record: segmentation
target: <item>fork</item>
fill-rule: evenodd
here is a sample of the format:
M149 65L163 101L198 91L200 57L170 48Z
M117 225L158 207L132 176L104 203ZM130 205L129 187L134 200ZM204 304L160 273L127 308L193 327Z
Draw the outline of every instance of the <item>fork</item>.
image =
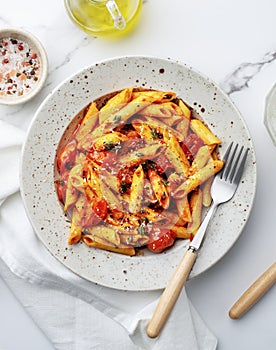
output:
M223 168L215 177L211 188L212 204L208 212L195 236L177 267L162 295L161 296L157 306L147 328L147 335L152 338L158 336L173 308L184 285L191 271L197 257L197 253L202 243L210 220L219 204L229 201L234 195L240 182L243 172L247 156L249 150L239 146L238 144L234 145L232 141L227 149L223 158L224 164Z

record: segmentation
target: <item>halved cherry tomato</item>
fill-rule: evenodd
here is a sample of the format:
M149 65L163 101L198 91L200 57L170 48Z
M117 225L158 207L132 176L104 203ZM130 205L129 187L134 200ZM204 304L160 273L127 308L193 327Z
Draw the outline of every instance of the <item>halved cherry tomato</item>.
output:
M135 167L130 167L126 166L122 168L118 171L117 177L120 183L123 183L131 185L132 183L133 175L135 171Z
M106 200L102 198L102 199L95 201L92 208L93 208L94 213L102 220L104 220L107 214L108 208L108 206Z
M151 251L155 253L160 253L166 249L167 248L173 245L175 240L175 236L173 232L169 230L170 231L161 230L160 228L160 232L159 236L157 236L159 238L154 238L156 237L156 232L152 234L151 232L150 235L150 243L147 244L147 248Z
M58 157L57 161L57 165L58 169L61 174L71 169L74 165L75 160L77 151L77 144L76 140L72 140L62 149Z
M108 208L107 203L104 199L100 199L95 201L92 206L92 213L90 209L88 214L84 207L84 214L82 217L82 226L85 227L91 227L98 224L101 220L104 220L107 214ZM87 203L88 207L90 205L88 201Z

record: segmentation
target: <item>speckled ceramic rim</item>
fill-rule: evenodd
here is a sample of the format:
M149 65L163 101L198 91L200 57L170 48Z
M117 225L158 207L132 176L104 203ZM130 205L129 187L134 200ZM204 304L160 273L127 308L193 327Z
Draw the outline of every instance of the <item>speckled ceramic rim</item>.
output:
M43 46L39 40L32 34L22 29L13 27L9 27L0 29L0 39L10 37L23 40L29 44L31 48L34 48L39 56L41 63L39 80L37 82L33 87L31 91L30 91L25 95L20 96L4 97L0 97L0 104L9 105L15 105L24 103L28 101L34 97L42 88L46 80L48 72L48 60L46 52Z
M256 187L256 163L254 147L247 127L240 114L230 100L217 85L201 74L181 63L171 60L139 56L137 57L120 57L98 63L84 69L67 79L48 96L39 108L30 127L23 149L21 173L21 191L28 216L39 238L56 258L75 273L91 281L108 287L125 290L151 290L164 288L187 247L188 241L179 241L168 251L158 255L149 252L143 256L130 257L91 248L82 243L74 246L68 246L67 242L70 225L66 220L56 194L53 179L53 172L56 148L65 130L77 113L91 101L110 92L133 86L139 86L167 91L172 90L197 111L212 131L222 139L221 153L232 140L249 148L249 154L242 181L233 199L227 203L219 207L208 228L207 235L191 274L191 278L202 273L219 261L237 240L243 229L252 209Z

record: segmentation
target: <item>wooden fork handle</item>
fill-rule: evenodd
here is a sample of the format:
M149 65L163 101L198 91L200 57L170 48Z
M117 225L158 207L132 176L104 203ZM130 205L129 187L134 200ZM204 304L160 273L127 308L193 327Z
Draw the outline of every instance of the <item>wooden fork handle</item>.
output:
M276 281L276 261L246 290L238 300L232 307L229 312L229 316L234 319L238 319L254 305L273 285Z
M147 335L152 338L154 338L158 336L171 312L185 283L188 277L196 259L197 255L196 251L188 249L177 267L168 284L160 298L158 304L150 321L147 328Z

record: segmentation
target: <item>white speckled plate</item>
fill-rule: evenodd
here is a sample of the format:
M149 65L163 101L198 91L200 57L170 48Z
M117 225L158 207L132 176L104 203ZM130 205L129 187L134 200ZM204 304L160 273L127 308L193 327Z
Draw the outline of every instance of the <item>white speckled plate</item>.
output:
M181 240L165 253L131 257L90 248L83 244L68 246L67 242L70 225L66 220L61 206L58 201L54 184L54 164L56 149L62 136L68 125L79 111L85 107L90 101L108 93L132 86L139 86L167 91L172 90L198 112L210 129L222 139L222 154L232 139L250 149L249 155L242 181L233 199L229 202L219 207L209 226L207 235L190 277L196 276L205 271L223 257L240 235L250 214L254 199L256 184L256 170L255 153L249 132L240 114L226 95L211 81L189 67L175 61L144 57L123 57L109 60L88 67L66 80L49 95L38 109L29 130L23 151L21 181L22 195L29 218L38 236L53 255L67 267L82 277L102 285L123 290L151 290L164 288L189 242Z

